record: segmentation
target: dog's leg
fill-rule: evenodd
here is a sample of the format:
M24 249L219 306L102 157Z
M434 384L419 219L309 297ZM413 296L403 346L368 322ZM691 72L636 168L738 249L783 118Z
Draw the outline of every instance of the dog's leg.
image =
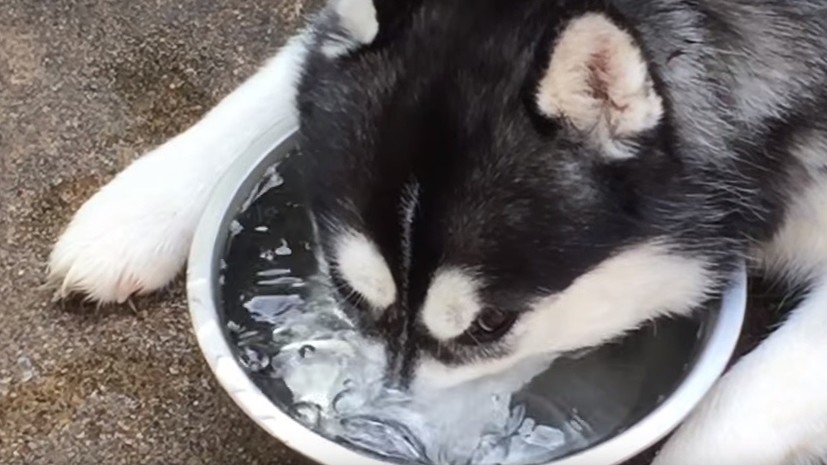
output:
M99 191L80 208L56 244L50 256L50 282L59 286L59 296L75 293L84 294L91 300L99 302L122 302L131 295L150 292L168 284L183 267L195 228L211 190L235 157L260 135L275 126L283 127L286 132L296 125L295 92L307 47L308 33L295 37L253 77L224 99L195 125L133 163Z
M740 361L719 383L698 409L667 444L654 463L660 465L794 465L824 456L827 451L827 178L820 178L801 194L792 205L784 225L776 237L761 253L770 271L783 274L788 278L813 283L812 289L806 298L790 315L786 322L756 349Z
M718 384L697 410L666 445L654 462L658 465L791 465L820 453L827 444L827 281L823 281L781 327L754 351L742 359Z

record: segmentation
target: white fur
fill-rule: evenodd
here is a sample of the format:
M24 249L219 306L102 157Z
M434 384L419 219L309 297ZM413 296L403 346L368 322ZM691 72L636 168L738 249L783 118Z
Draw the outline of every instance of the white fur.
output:
M793 185L794 199L787 208L785 220L774 238L760 250L763 265L772 272L793 279L817 278L827 270L827 172L827 135L819 133L807 133L795 143L791 154L802 162L806 172L801 174L802 180Z
M543 356L550 359L563 352L601 344L667 312L674 314L686 314L703 301L708 286L708 274L704 262L677 254L661 243L651 242L632 247L605 261L595 269L583 275L566 289L535 302L531 311L520 319L506 339L512 348L510 356L477 362L459 367L448 367L434 360L424 360L421 364L419 374L432 382L442 385L452 385L493 374L507 369L522 359Z
M379 25L377 20L376 11L373 0L335 0L335 11L339 16L343 26L351 35L355 40L363 44L367 44L373 41L379 30Z
M341 235L337 240L335 252L336 266L339 271L348 284L364 298L370 306L377 310L384 310L396 301L397 289L390 268L375 243L360 233L354 232L348 232Z
M827 176L819 175L814 182L807 184L788 208L787 219L772 241L764 246L761 257L764 265L773 272L793 279L809 278L823 274L827 268Z
M305 38L300 36L287 45L273 60L190 129L133 163L81 207L55 246L50 258L50 279L60 286L61 297L77 291L98 302L123 301L133 294L150 292L166 285L182 268L194 229L213 185L240 151L274 124L288 130L296 125L295 84L306 51ZM824 149L805 142L798 155L811 169L813 180L796 199L778 236L762 250L765 265L791 278L815 280L815 289L785 324L751 354L744 358L719 384L658 456L655 465L783 465L827 454L827 315L827 180L818 172L824 167ZM649 243L626 250L581 277L566 290L537 301L534 310L517 324L508 338L516 354L502 359L449 368L433 360L423 360L417 374L432 384L450 385L505 370L521 359L537 356L549 359L566 350L599 344L665 312L687 313L703 296L707 273L702 262L674 254L663 244ZM578 129L596 134L603 142L651 128L662 115L662 103L652 88L641 54L630 36L601 15L588 15L571 22L555 48L548 73L537 91L538 105L549 115L567 118ZM430 331L443 339L454 337L467 328L479 312L476 290L478 283L461 272L455 280L450 274L439 276L430 289L423 316ZM379 306L392 304L396 291L383 257L362 242L344 252L337 263L346 267L352 286ZM378 31L373 4L366 0L340 0L336 7L344 28L358 41L370 42ZM794 95L767 88L756 94L748 79L736 79L745 82L738 103L763 117L774 95ZM608 57L603 76L610 102L597 100L589 85L589 60L596 56ZM775 83L783 87L793 73L783 72Z
M478 292L481 283L474 275L464 270L456 268L438 270L428 290L422 311L422 322L433 337L443 341L452 339L464 333L472 324L482 309Z
M794 312L787 322L753 352L742 359L718 384L690 418L667 444L655 461L654 465L791 465L812 459L823 453L827 444L827 338L827 280L824 280Z
M694 465L699 463L715 465L791 465L827 457L827 332L827 179L822 173L827 160L825 138L817 134L810 134L793 149L793 155L803 162L807 172L802 174L805 178L788 210L782 226L774 238L759 251L761 262L770 272L799 283L813 282L815 287L786 322L755 350L740 361L717 385L686 423L667 444L654 464L659 465Z
M194 126L133 163L99 191L80 208L56 244L50 256L50 281L59 286L59 296L80 293L97 302L123 302L132 295L147 293L167 285L181 269L185 261L195 227L215 184L236 156L260 135L273 126L283 127L286 132L296 125L295 97L297 81L306 51L305 36L298 36L282 49L265 67L226 98Z
M630 34L622 30L603 14L589 13L571 21L562 34L554 47L549 67L539 86L537 100L540 110L549 116L564 118L579 130L593 134L610 155L621 158L628 157L631 151L623 150L614 143L616 139L631 136L655 126L663 115L663 109L661 99L654 90L645 60Z
M338 16L341 28L341 32L333 34L320 46L323 53L330 58L338 57L347 53L359 46L371 43L378 33L379 27L376 11L373 0L331 0L329 4L333 13Z

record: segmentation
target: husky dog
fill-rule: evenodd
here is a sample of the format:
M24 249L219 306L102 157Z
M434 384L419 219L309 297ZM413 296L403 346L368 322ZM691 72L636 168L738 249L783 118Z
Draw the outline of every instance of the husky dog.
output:
M603 343L662 315L686 315L719 293L742 260L810 291L780 329L734 367L668 443L655 462L660 465L771 465L807 462L827 455L827 115L827 0L333 0L304 32L292 39L267 65L192 127L131 165L81 207L53 250L49 270L64 294L78 292L98 302L119 301L166 286L183 266L194 229L213 185L239 152L266 129L300 127L300 144L308 162L310 196L334 282L357 309L364 332L386 342L394 375L412 382L452 384L499 372L531 356L549 357Z

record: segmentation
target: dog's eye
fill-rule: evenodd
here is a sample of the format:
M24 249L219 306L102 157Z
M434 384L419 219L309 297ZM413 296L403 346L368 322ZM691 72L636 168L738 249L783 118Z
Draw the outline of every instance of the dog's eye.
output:
M457 339L457 343L468 345L476 345L493 342L505 335L514 325L518 317L518 313L514 312L508 312L497 309L489 308L481 313L466 332Z

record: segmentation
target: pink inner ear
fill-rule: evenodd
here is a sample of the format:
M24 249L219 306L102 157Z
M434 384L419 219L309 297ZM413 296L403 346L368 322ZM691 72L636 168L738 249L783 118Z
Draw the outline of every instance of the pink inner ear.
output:
M626 157L631 155L618 141L654 127L660 119L663 111L661 99L652 87L648 66L639 47L632 36L603 14L588 13L571 21L561 34L554 48L548 70L539 84L537 99L538 106L547 116L564 119L575 128L586 133L612 157Z
M595 99L607 102L610 98L609 93L609 84L611 80L611 58L607 49L602 48L592 54L587 66L588 71L587 82L591 92L591 96Z
M617 112L625 112L629 107L629 103L620 103L610 95L610 83L614 80L619 79L618 74L623 71L613 62L611 52L607 49L601 49L592 54L591 60L588 64L588 74L587 81L588 85L591 90L591 96L596 100L603 102Z

